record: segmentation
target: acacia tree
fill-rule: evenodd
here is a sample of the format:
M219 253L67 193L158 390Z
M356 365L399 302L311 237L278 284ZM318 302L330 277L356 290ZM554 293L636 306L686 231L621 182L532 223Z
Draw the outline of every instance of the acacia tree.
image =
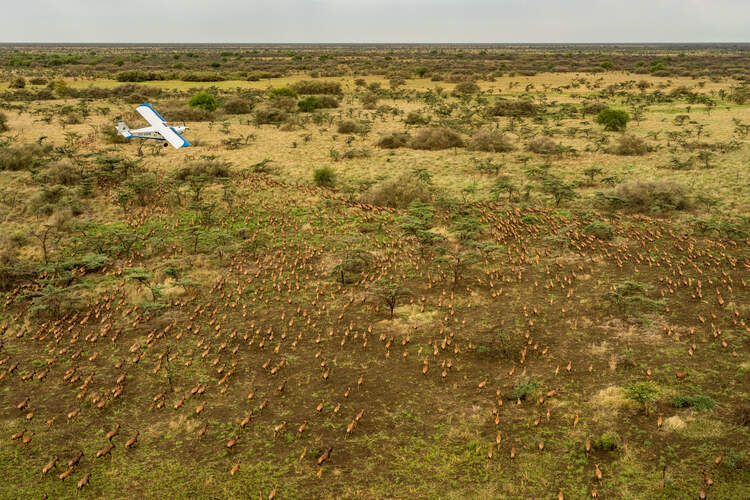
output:
M408 291L399 284L389 280L388 281L380 279L376 284L374 292L385 304L388 308L390 313L390 319L393 319L393 315L399 299L406 297L409 295Z
M548 194L552 195L554 199L556 208L557 206L558 208L562 201L572 200L578 197L578 194L575 190L575 183L566 183L559 179L550 177L543 181L543 190Z

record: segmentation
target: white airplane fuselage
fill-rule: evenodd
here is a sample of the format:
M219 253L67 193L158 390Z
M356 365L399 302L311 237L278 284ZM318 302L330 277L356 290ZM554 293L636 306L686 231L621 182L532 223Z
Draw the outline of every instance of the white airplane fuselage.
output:
M135 109L151 126L132 130L122 121L119 121L116 125L116 129L119 134L128 139L135 137L143 139L149 139L161 141L165 141L165 145L170 144L177 149L184 147L190 146L189 142L183 138L180 134L185 131L186 126L170 126L162 116L148 103L144 103Z
M118 122L117 129L120 134L127 138L132 138L134 137L146 139L151 139L163 141L165 140L161 134L153 127L146 127L138 129L129 129L124 122ZM187 126L174 126L170 128L180 135L186 130Z

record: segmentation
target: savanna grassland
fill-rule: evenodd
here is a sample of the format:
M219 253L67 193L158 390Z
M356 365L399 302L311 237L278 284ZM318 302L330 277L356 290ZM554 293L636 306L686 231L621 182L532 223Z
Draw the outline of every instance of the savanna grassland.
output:
M103 46L65 47L0 46L0 498L449 498L750 498L750 50L742 46L268 46ZM133 108L148 101L173 125L185 122L191 147L179 150L117 136L113 125L122 118L132 129L146 125Z

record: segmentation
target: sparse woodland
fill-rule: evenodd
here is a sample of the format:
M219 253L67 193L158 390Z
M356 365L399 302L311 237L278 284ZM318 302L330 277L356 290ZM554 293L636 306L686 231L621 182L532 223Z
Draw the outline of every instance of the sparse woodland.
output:
M0 498L546 498L750 498L750 50L742 46L250 46L0 47ZM175 151L156 142L123 139L113 129L118 120L142 127L134 107L148 101L172 124L186 123L190 148Z

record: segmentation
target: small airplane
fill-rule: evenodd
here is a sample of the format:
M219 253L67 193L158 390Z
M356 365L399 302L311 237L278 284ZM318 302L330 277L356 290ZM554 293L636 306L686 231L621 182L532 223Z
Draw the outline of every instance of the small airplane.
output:
M136 108L136 111L151 125L148 127L132 130L122 121L117 122L116 129L119 134L128 139L135 137L145 139L152 139L161 141L165 141L164 147L170 144L177 149L192 145L180 135L188 127L184 126L169 126L164 118L148 103L144 103Z

